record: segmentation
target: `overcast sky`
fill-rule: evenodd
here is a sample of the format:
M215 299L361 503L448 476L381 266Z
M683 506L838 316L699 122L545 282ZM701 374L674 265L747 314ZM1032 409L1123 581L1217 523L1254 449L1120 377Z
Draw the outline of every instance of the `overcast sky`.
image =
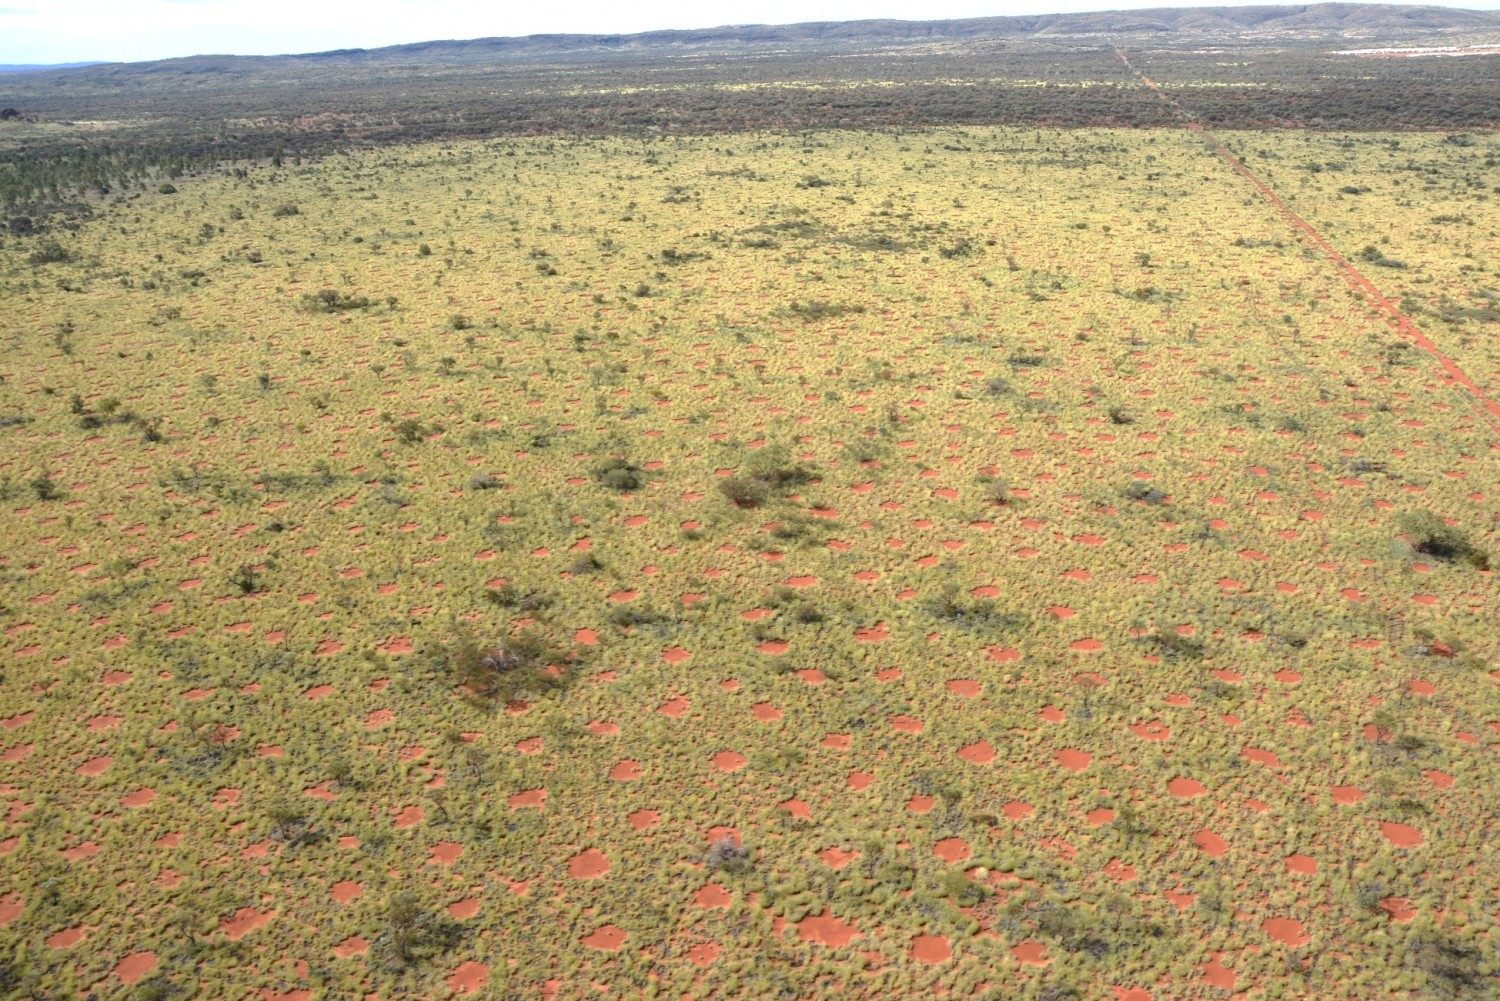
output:
M1149 0L805 0L724 0L694 5L658 0L517 3L511 0L199 0L0 0L0 64L138 60L204 53L267 54L378 46L414 41L555 32L632 32L652 29L867 18L928 19L1109 9L1210 5ZM1444 6L1496 9L1500 0L1474 0Z

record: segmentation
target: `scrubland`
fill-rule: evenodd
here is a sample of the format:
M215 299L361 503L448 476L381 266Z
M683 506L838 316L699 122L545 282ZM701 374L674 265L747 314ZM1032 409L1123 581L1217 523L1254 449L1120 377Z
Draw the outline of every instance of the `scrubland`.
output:
M475 141L396 146L186 178L0 247L0 473L5 525L0 577L0 990L26 997L890 997L914 995L1085 999L1482 997L1496 972L1497 430L1495 420L1190 131L1034 128ZM1493 135L1226 133L1229 144L1493 395L1496 226Z

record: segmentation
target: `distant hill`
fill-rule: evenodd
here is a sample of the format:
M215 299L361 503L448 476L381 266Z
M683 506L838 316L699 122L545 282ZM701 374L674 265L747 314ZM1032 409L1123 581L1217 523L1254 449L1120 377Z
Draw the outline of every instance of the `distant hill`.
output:
M1365 38L1500 29L1500 13L1407 5L1329 3L1308 5L1178 8L926 21L866 20L770 25L734 25L694 30L660 30L629 34L557 34L428 41L375 48L273 56L203 55L139 63L89 64L89 72L103 77L149 75L160 72L207 73L259 72L298 65L473 65L501 60L611 53L662 54L689 49L720 51L753 47L807 48L1015 38L1061 38L1099 36L1154 36L1171 38L1242 39L1334 36Z
M0 64L0 73L26 73L53 70L82 68L101 64L97 62L73 62L71 63L47 64Z

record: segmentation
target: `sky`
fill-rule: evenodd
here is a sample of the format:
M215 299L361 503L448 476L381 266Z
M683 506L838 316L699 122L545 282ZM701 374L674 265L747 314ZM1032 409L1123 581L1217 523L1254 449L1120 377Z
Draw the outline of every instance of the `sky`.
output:
M872 18L930 19L1171 6L1249 5L1226 0L1180 3L1158 0L719 0L688 6L677 0L590 0L544 3L485 0L0 0L0 64L42 64L89 61L134 61L204 53L273 54L388 45L416 41L557 32L609 33L754 23L784 24L803 21ZM1500 0L1437 3L1473 9L1497 9Z

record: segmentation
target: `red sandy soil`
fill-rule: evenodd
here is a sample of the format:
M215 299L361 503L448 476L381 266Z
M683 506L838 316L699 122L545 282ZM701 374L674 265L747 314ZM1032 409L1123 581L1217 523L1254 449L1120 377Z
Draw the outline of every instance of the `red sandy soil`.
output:
M610 861L604 853L594 848L589 848L569 860L568 865L568 871L570 876L575 879L592 879L600 877L609 872L611 866Z
M126 985L133 985L158 967L158 959L155 953L148 951L131 953L119 961L112 972Z
M973 764L980 765L986 765L992 762L996 756L996 749L987 741L981 740L973 744L961 748L957 753L959 757Z
M12 892L0 897L0 928L4 927L20 916L24 909L24 902L18 893Z
M1380 822L1381 833L1390 843L1399 847L1416 847L1421 845L1424 839L1422 833L1415 828L1403 824L1391 822Z
M1041 966L1047 966L1052 960L1044 943L1028 940L1019 943L1011 947L1010 951L1013 957L1022 964Z
M349 903L363 896L363 887L361 883L355 881L345 880L334 884L330 888L330 896L336 902L343 904Z
M241 939L267 924L274 916L274 912L261 912L251 907L243 907L227 918L221 919L220 928L226 938L233 942Z
M950 864L962 861L970 857L971 849L969 845L964 839L956 837L939 840L934 846L934 853L937 857Z
M945 962L953 955L947 938L940 935L919 935L913 939L911 949L912 958L919 962L933 965Z
M445 841L433 844L429 850L429 863L444 865L450 865L458 860L464 852L464 846L458 843Z
M729 891L715 883L708 883L694 893L694 903L699 907L706 909L721 909L728 908L733 900L733 894Z
M730 751L722 751L715 754L712 760L713 767L722 772L732 773L741 770L747 763L747 758L738 752Z
M1178 777L1168 781L1168 791L1175 797L1183 799L1192 799L1205 795L1207 790L1199 781L1185 777Z
M1310 938L1301 922L1290 918L1275 917L1265 919L1262 923L1262 930L1272 939L1293 948L1297 948L1308 943Z
M840 948L861 937L861 933L852 924L847 924L831 914L825 912L818 915L804 918L797 925L798 936L802 941L816 942L830 948Z
M1291 854L1284 860L1286 869L1290 872L1305 875L1315 874L1317 870L1317 861L1309 856L1298 854Z
M611 952L619 950L628 938L628 934L623 930L611 924L605 924L580 940L583 945L591 949Z
M481 990L488 981L490 971L487 965L472 961L466 961L458 966L455 971L446 978L446 985L456 994L468 994Z
M1054 758L1057 764L1064 769L1071 772L1080 772L1086 770L1092 762L1092 757L1087 752L1072 748L1064 748L1055 753Z
M722 950L722 946L718 943L711 942L697 945L691 948L687 954L688 961L701 968L707 967L713 964Z
M1216 858L1221 856L1228 850L1228 846L1224 839L1212 831L1205 829L1196 833L1193 838L1194 843L1208 856Z
M335 957L343 959L351 958L366 953L369 947L369 942L358 936L352 936L345 939L333 947L332 951Z

